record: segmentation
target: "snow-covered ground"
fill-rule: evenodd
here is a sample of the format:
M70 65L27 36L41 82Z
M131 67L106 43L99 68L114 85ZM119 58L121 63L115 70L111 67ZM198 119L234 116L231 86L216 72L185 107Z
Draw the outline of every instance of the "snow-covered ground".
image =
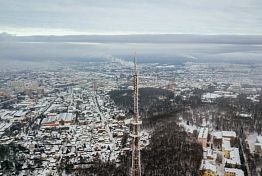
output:
M248 134L247 137L246 142L247 140L250 150L250 152L254 153L253 152L255 151L255 147L256 139L258 135L257 133L250 133L252 134Z
M188 124L187 124L186 120L185 122L182 118L178 118L182 121L180 123L179 121L179 126L183 127L184 128L186 132L191 133L192 133L196 130L198 130L198 127L196 125Z

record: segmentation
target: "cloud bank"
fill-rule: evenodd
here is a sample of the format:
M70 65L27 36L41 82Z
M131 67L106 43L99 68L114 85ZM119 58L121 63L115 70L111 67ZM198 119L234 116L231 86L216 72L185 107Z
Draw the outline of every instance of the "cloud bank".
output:
M96 1L98 0L28 0L24 1L14 0L0 0L0 32L7 32L19 35L64 35L87 34L162 34L170 33L179 34L235 34L258 35L262 35L262 0L205 0L168 0L164 1L156 0L134 0L130 1L116 0Z

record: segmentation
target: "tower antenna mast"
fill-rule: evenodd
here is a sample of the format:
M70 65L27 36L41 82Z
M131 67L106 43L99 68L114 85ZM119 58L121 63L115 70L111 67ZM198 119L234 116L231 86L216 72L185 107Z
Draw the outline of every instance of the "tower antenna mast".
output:
M133 98L134 108L133 106L134 114L133 118L131 121L132 127L132 131L131 135L132 139L132 161L131 176L141 176L141 167L140 148L140 126L142 123L142 121L140 120L138 104L138 97L139 93L138 84L139 84L138 79L138 75L136 59L136 52L135 54L134 61L134 65L133 84Z

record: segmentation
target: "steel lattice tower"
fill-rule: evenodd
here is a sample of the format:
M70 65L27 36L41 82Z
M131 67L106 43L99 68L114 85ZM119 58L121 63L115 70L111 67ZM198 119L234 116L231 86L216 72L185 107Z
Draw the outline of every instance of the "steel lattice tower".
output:
M133 84L133 88L134 108L133 106L134 114L133 118L131 121L132 127L132 131L131 135L132 139L132 161L131 176L141 176L141 169L140 150L140 126L142 123L142 121L140 119L138 105L138 93L139 95L138 88L138 73L137 69L136 58L134 58L134 67Z

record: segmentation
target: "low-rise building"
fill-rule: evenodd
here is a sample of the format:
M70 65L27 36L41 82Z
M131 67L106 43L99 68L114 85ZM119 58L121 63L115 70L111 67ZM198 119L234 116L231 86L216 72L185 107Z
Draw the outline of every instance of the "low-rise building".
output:
M225 168L225 172L224 176L244 176L244 174L243 170L239 169L231 168Z
M239 153L239 149L237 148L231 148L230 152L229 153L229 158L227 158L225 159L225 163L231 166L232 167L234 167L241 166L241 162Z
M201 128L199 132L197 141L203 146L201 147L205 147L206 149L207 145L208 133L208 128L204 127L202 128Z
M257 136L255 144L255 153L262 155L262 136Z
M215 165L210 162L206 160L202 160L201 167L200 165L201 176L217 176L217 170Z

